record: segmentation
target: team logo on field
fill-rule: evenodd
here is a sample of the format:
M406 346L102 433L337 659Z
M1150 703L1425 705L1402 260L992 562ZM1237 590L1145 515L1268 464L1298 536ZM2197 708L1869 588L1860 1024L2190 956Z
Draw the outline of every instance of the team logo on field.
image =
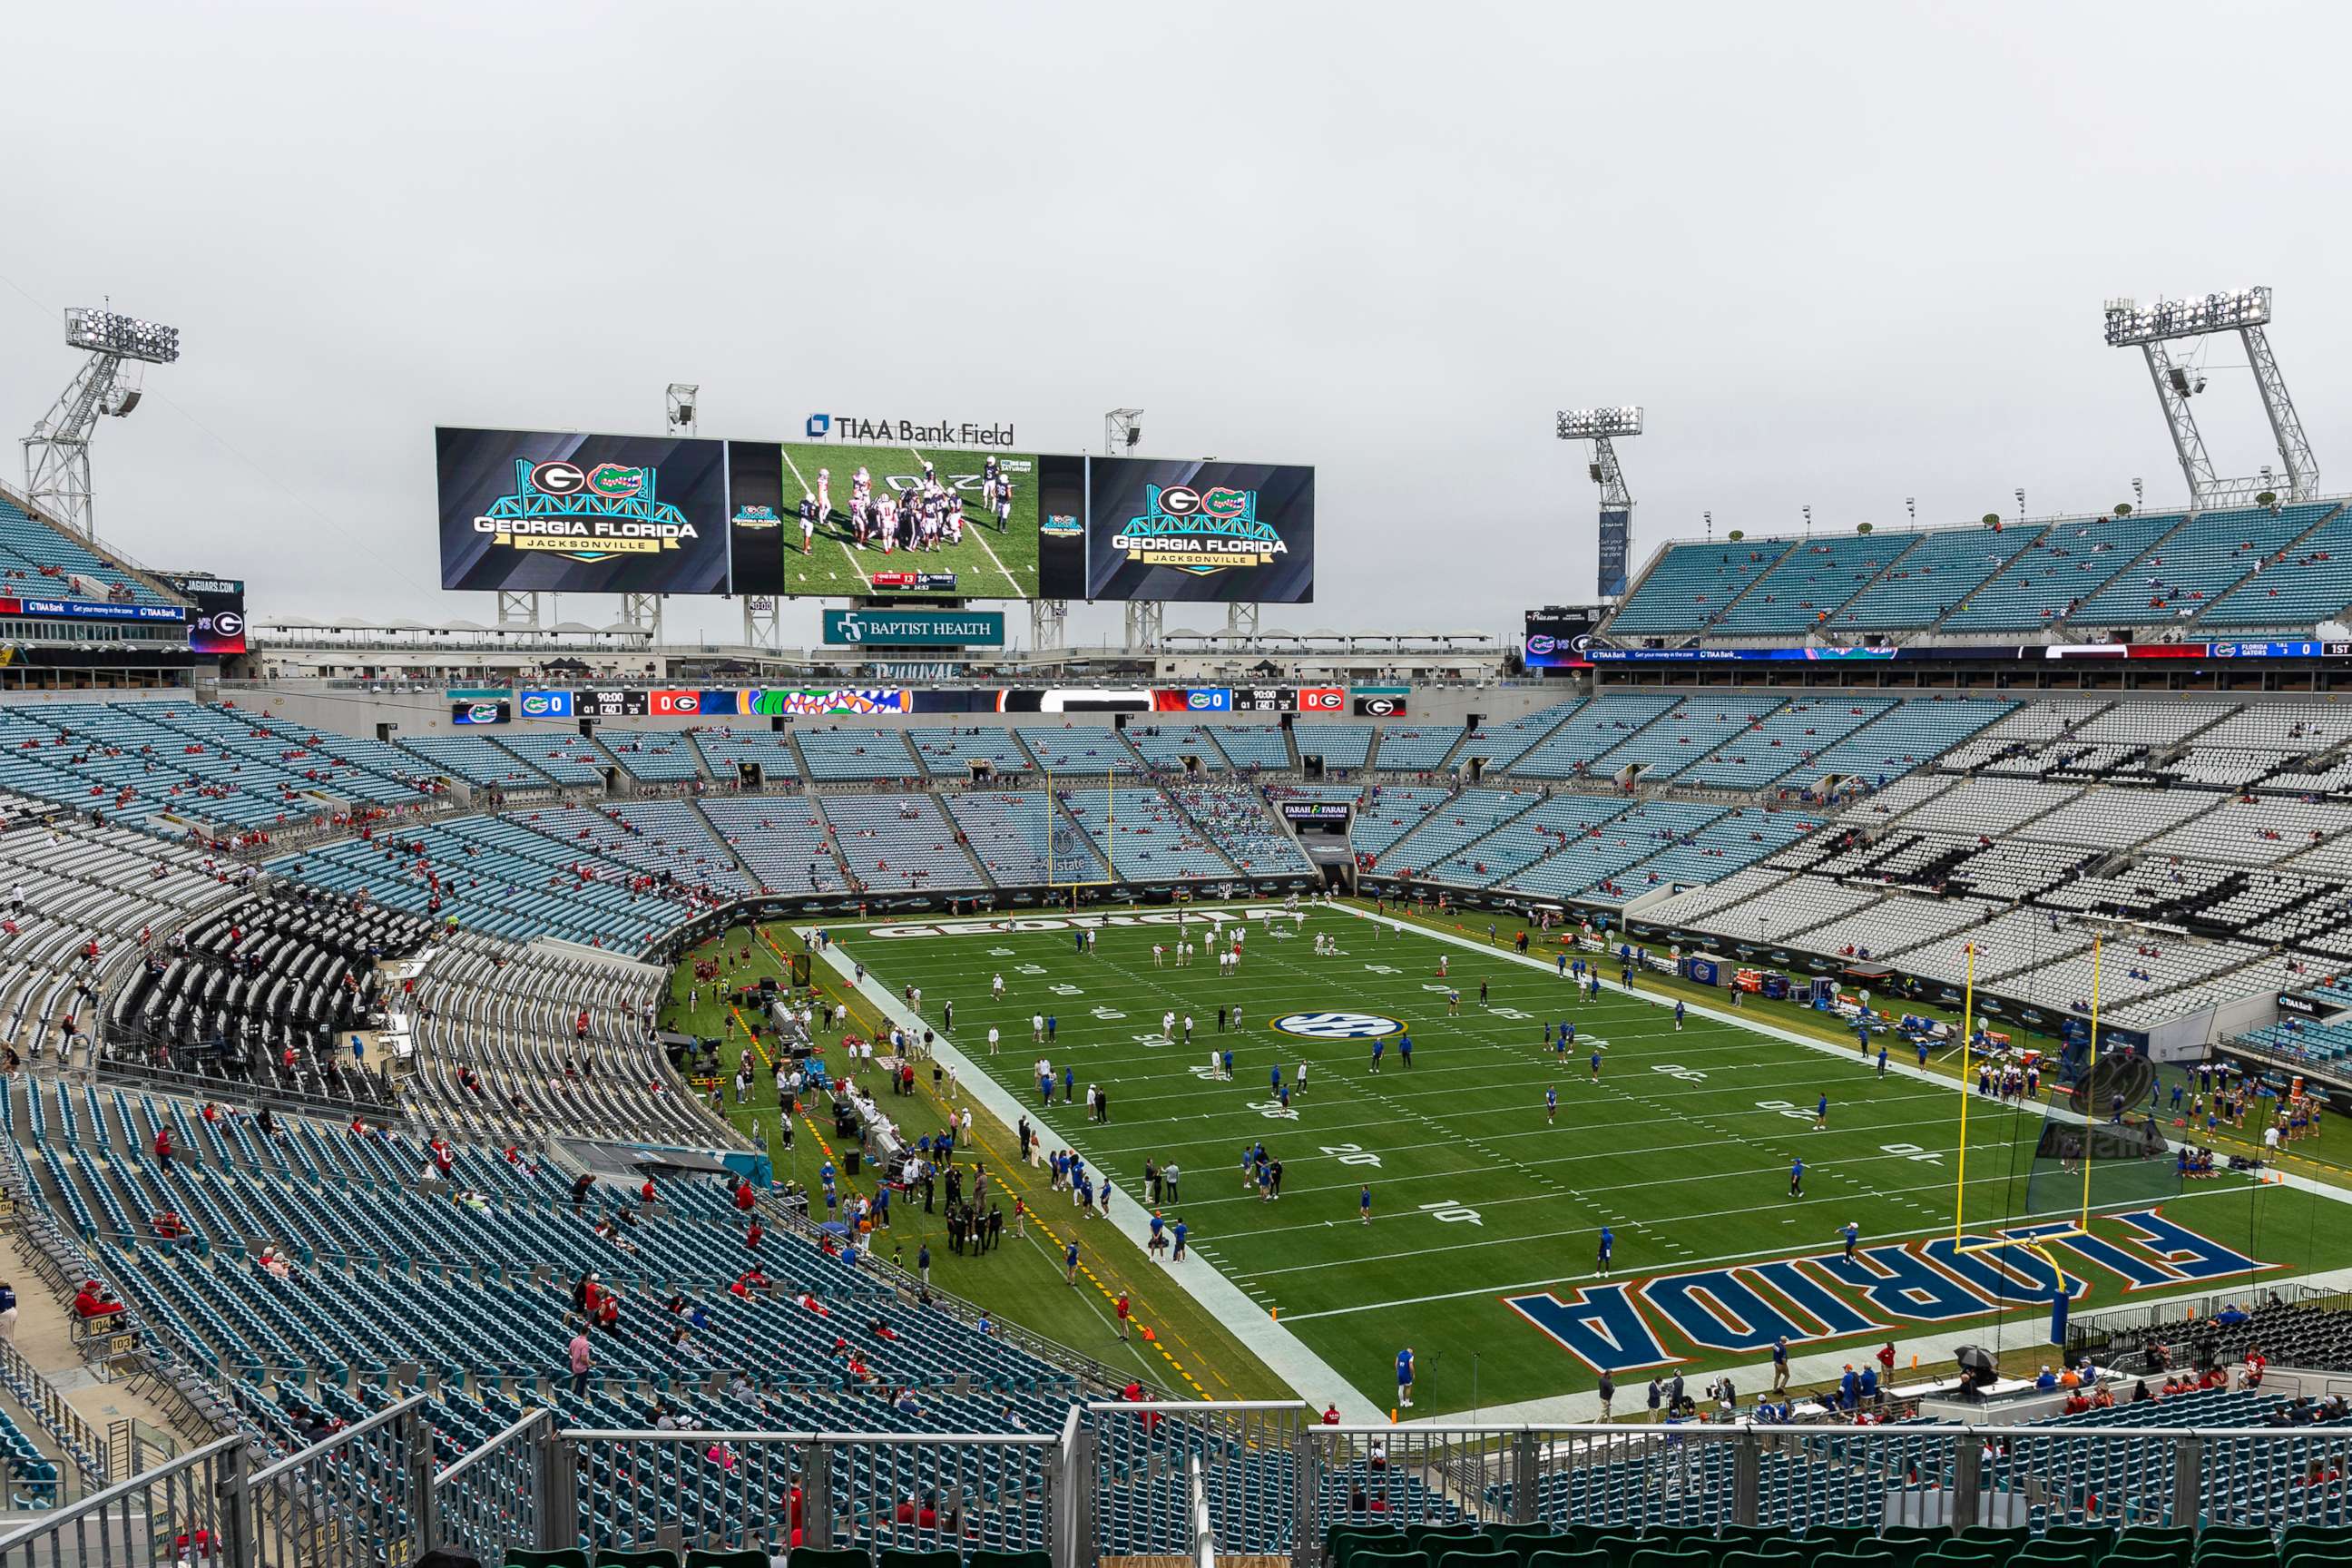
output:
M1401 1032L1402 1025L1393 1018L1367 1013L1323 1011L1294 1013L1274 1019L1271 1027L1279 1032L1308 1039L1337 1040L1378 1038Z

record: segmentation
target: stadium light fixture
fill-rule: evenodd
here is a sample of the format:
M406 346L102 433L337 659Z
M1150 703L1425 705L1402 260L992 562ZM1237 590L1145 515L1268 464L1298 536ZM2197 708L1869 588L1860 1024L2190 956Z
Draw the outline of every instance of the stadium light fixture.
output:
M2266 285L2248 289L2218 292L2197 298L2169 300L2159 298L2144 308L2130 297L2108 300L2104 306L2105 340L2109 346L2123 347L2266 325L2271 321L2271 290Z
M1557 437L1560 439L1590 439L1637 436L1643 431L1643 408L1638 405L1621 405L1611 407L1583 408L1560 411L1557 416Z
M75 308L66 310L66 342L73 348L151 363L171 363L180 357L180 333L177 328L100 308Z
M2175 300L2158 300L2145 307L2131 298L2109 299L2104 305L2104 331L2108 346L2140 349L2160 403L2189 494L2189 512L2244 504L2268 486L2257 477L2224 478L2214 469L2190 401L2206 388L2205 377L2192 364L2175 362L2168 344L2201 336L2234 331L2241 340L2284 467L2286 489L2292 499L2305 501L2317 493L2318 465L2266 336L2272 315L2272 292L2265 285Z
M1916 502L1915 497L1906 496L1906 505L1911 524L1916 526Z

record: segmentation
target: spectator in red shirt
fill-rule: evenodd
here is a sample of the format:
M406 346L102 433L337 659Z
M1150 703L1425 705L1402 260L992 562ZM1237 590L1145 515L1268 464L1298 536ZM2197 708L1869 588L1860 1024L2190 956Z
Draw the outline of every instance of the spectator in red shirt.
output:
M95 1279L85 1279L74 1299L74 1308L78 1316L86 1321L119 1314L124 1310L124 1305Z

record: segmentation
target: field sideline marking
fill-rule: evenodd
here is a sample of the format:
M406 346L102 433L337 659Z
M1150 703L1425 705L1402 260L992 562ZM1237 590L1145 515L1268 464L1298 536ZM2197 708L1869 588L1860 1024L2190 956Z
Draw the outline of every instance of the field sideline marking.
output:
M1251 1300L1248 1295L1205 1258L1192 1258L1185 1265L1160 1264L1169 1278L1303 1398L1312 1387L1326 1403L1335 1396L1344 1416L1364 1424L1380 1420L1386 1415L1330 1364ZM1026 1117L1025 1108L978 1062L965 1055L945 1032L935 1033L937 1056L951 1059L974 1100L1009 1129ZM886 1019L923 1027L868 967L863 983L854 978L856 964L836 940L821 950L843 990L864 997ZM1130 1188L1113 1181L1126 1200L1113 1215L1112 1226L1150 1261L1146 1246L1150 1208ZM1049 1124L1033 1122L1045 1149L1070 1147ZM791 926L804 941L815 927Z

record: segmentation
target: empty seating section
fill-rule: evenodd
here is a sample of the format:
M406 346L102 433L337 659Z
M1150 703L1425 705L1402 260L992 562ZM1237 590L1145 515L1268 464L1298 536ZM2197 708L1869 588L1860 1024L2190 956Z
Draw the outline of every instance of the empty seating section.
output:
M996 776L1030 772L1036 764L1010 729L1003 727L958 727L916 726L905 732L924 770L936 778L968 779L972 762L986 762Z
M1879 890L1840 884L1820 877L1801 876L1765 890L1717 916L1707 925L1736 941L1785 942L1874 904L1880 896ZM1819 946L1819 939L1809 939L1805 946Z
M1071 817L1087 833L1120 879L1150 882L1231 877L1234 868L1154 786L1138 784L1116 789L1058 789L1055 793Z
M1794 542L1772 541L1691 543L1670 546L1655 562L1607 626L1611 632L1626 635L1696 631L1709 626L1724 609L1790 552Z
M1239 870L1255 877L1310 875L1313 869L1293 836L1276 818L1257 792L1243 785L1186 785L1171 788L1171 796L1218 848Z
M2263 507L2203 513L2192 519L2119 574L2067 616L2076 626L2146 625L2188 618L2335 510L2335 502L2285 506L2275 512Z
M0 836L0 882L5 882L8 907L0 924L0 1028L26 1058L65 1048L65 1019L87 1019L101 990L139 958L139 935L235 900L247 869L123 826L89 826L60 819L44 823L20 822Z
M1443 861L1430 867L1425 873L1432 880L1469 887L1489 887L1573 842L1627 810L1624 801L1591 795L1558 795L1515 816L1493 831L1465 844Z
M373 1026L382 1002L377 960L406 958L424 946L434 930L425 920L380 909L361 909L307 889L274 892L215 910L139 957L107 1007L105 1060L119 1069L190 1074L248 1087L353 1103L373 1110L393 1099L388 1081L338 1051L338 1032Z
M2302 849L2322 845L2352 828L2352 805L2263 798L2252 801L2230 797L2215 809L2147 842L2147 853L2250 866L2276 863ZM2327 861L2305 858L2289 868L2310 869Z
M1617 880L1629 868L1680 845L1726 814L1721 805L1693 802L1658 801L1633 807L1566 844L1559 852L1538 863L1510 880L1513 889L1545 897L1581 896L1595 903L1617 904L1644 889Z
M1805 784L1832 774L1883 790L1891 782L1924 766L2011 711L2016 704L2001 700L1933 697L1907 699L1812 757L1797 774L1783 776L1783 784Z
M1437 769L1465 735L1460 726L1390 726L1381 732L1372 765L1379 772L1424 772Z
M1832 628L1874 631L1907 630L1927 627L1955 609L1969 594L2044 536L2042 528L1982 526L1927 532L1918 536L1918 542L1831 619Z
M1585 775L1597 758L1626 741L1631 734L1677 706L1678 699L1664 694L1640 692L1602 692L1568 717L1552 733L1523 752L1509 769L1516 777L1564 781Z
M1128 742L1151 769L1162 771L1183 771L1191 762L1202 771L1222 771L1228 765L1223 752L1201 725L1172 726L1150 723L1131 727L1125 732Z
M673 1091L674 1078L650 1037L648 1020L667 975L654 966L460 934L436 945L418 979L414 1026L417 1057L409 1084L428 1123L461 1137L499 1146L554 1131L584 1137L662 1138L707 1146L721 1131L690 1099Z
M1074 783L1088 774L1128 773L1142 772L1142 763L1112 726L1066 724L1059 728L1022 728L1018 732L1041 768L1054 775L1071 775Z
M2274 552L2253 576L2211 603L2200 618L2199 625L2215 631L2269 629L2305 631L2321 620L2339 619L2352 602L2352 510L2338 510L2307 536Z
M1583 707L1582 703L1568 703L1548 708L1513 721L1488 723L1466 736L1460 750L1458 765L1466 767L1467 758L1484 757L1486 771L1494 772L1508 768L1548 735L1554 727Z
M1732 872L1719 881L1683 891L1646 907L1643 918L1647 921L1667 928L1689 926L1738 904L1756 894L1788 879L1787 872L1768 867L1755 867Z
M633 868L536 831L525 812L514 819L485 816L457 817L383 833L372 838L346 839L268 862L272 873L488 934L521 938L549 934L601 945L635 949L692 916L696 900L652 886L655 879Z
M1358 770L1365 768L1376 733L1374 725L1329 721L1310 723L1302 721L1293 731L1293 742L1302 759L1310 754L1321 756L1327 770Z
M552 789L554 779L486 737L474 736L430 736L407 738L399 743L437 773L473 785L503 790Z
M69 535L32 516L5 497L0 497L0 591L12 595L88 599L104 602L152 605L177 604L132 573L107 563Z
M563 785L602 785L605 781L607 768L613 765L593 742L575 735L551 734L493 738L493 743Z
M2037 630L2053 626L2184 521L2181 513L2065 521L2052 525L2005 568L1970 595L1937 628L1945 632Z
M817 802L833 828L833 846L865 890L875 892L961 889L981 886L984 879L957 841L956 831L935 797L924 793L887 795L825 795Z
M794 736L812 779L818 782L889 781L921 778L923 770L907 746L901 731L893 729L847 730L830 728L796 730Z
M1802 540L1717 617L1713 628L1717 635L1733 636L1806 632L1822 625L1890 565L1896 564L1919 536L1906 535L1857 535Z
M1612 876L1610 901L1622 901L1662 888L1707 883L1764 859L1810 833L1818 824L1817 819L1793 812L1776 812L1754 806L1731 809L1659 853Z
M786 787L801 779L801 763L786 735L775 732L703 729L693 731L693 741L711 778L722 788L741 785L747 778L746 768L755 768L758 787Z
M1894 891L1876 902L1832 902L1848 890L1822 879L1803 878L1804 892L1822 894L1825 907L1842 910L1836 918L1806 931L1804 946L1827 954L1869 959L1954 939L1996 907L1985 901L1967 899L1936 900ZM1738 933L1736 920L1724 928Z
M1531 791L1475 787L1464 790L1421 817L1418 828L1390 845L1375 861L1381 869L1423 876L1464 847L1538 804L1546 797Z
M642 782L672 783L697 781L702 777L692 740L686 731L676 730L632 730L601 724L596 729L596 740L628 775Z
M751 868L763 887L778 892L835 892L846 888L842 868L832 851L829 829L814 801L798 795L708 797L698 804L722 840Z
M945 796L949 813L992 878L1006 887L1034 887L1108 880L1100 850L1043 791L973 790Z
M1441 788L1393 785L1374 785L1364 789L1357 798L1356 812L1351 826L1350 840L1359 856L1374 862L1399 840L1415 828L1453 795L1451 791Z
M1236 769L1266 772L1289 771L1297 765L1291 756L1288 734L1277 724L1232 723L1216 726L1213 731L1215 741ZM1326 756L1326 767L1360 765L1336 762ZM1302 732L1302 738L1318 732L1312 727Z
M1981 777L1967 781L1920 804L1902 818L1902 828L1914 831L1928 830L1971 837L2006 834L2028 821L2078 799L2083 791L2077 786L2005 778Z
M541 808L528 815L532 826L563 845L582 847L656 877L669 879L686 889L708 889L719 895L753 892L754 885L726 846L720 843L692 803L678 799L608 804L593 808Z
M1795 773L1807 783L1822 776L1817 760L1822 752L1894 707L1890 699L1794 700L1738 733L1678 776L1678 782L1691 786L1757 790Z
M1742 693L1725 693L1691 697L1633 733L1595 760L1591 771L1601 777L1612 777L1631 765L1639 767L1639 781L1652 783L1674 780L1724 742L1782 704L1779 698Z

